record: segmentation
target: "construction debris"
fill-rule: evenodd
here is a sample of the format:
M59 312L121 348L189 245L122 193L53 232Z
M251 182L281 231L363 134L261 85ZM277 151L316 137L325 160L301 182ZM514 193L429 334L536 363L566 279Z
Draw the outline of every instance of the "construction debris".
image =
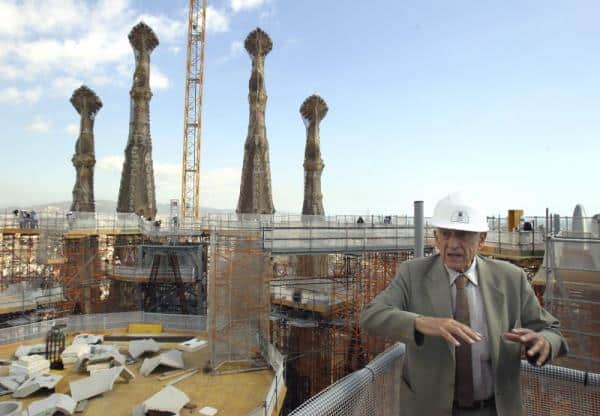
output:
M124 366L118 366L109 369L96 371L88 377L80 380L74 381L69 383L72 397L77 402L94 397L108 391L112 390L114 382L120 377L126 382L135 377L133 373Z
M196 338L194 338L187 341L181 343L177 345L176 349L181 350L187 352L194 352L200 350L208 345L208 341L204 340L200 340Z
M140 357L144 354L149 352L156 353L160 351L160 345L153 339L144 339L142 340L133 340L129 342L128 347L128 351L130 356L134 359L136 359Z
M159 381L163 381L167 379L179 376L186 373L189 370L181 369L179 370L173 370L167 371L156 377Z
M57 384L62 378L62 376L58 375L43 374L32 377L19 386L13 393L13 397L18 398L23 398L28 396L36 392L41 389L53 390Z
M20 358L24 356L33 355L45 355L46 351L46 344L35 344L33 345L29 345L19 346L15 352L15 357Z
M90 354L91 350L90 345L82 343L77 344L73 343L73 344L69 346L62 352L61 357L64 364L73 364L77 362L81 357L87 354Z
M70 396L58 393L55 393L45 399L33 402L29 406L26 411L23 412L22 416L43 416L59 414L68 416L74 414L77 403Z
M99 344L103 343L104 339L104 335L93 334L89 334L85 333L87 334L80 334L76 336L75 337L72 343L73 345L80 344Z
M145 359L140 369L140 373L144 376L148 376L150 374L160 365L166 366L174 368L185 368L181 351L175 350L170 350L170 351L163 353L156 357Z
M199 414L203 415L204 416L213 416L217 415L218 411L218 409L212 407L206 406L199 410Z
M164 412L167 414L179 415L180 410L190 401L189 397L182 391L172 386L168 386L152 396L142 404L137 406L134 409L134 415L144 415L150 412Z
M126 357L120 353L117 346L113 345L90 345L90 352L81 356L75 364L75 371L87 371L87 366L91 364L106 363L118 363L118 365L124 365L126 361Z
M19 402L13 401L6 401L0 403L0 415L3 416L19 416L21 412L21 405Z
M77 402L76 409L75 407L74 413L83 413L88 404L88 400L84 400Z
M39 374L44 373L49 371L50 367L50 362L46 359L41 356L37 355L31 355L29 356L22 356L15 362L10 365L9 372L12 375L19 375L23 374L29 377Z
M195 368L194 368L187 371L182 375L175 379L167 383L167 385L173 385L197 373L199 370Z
M18 375L13 375L4 377L0 377L0 387L12 393L22 384L26 381L28 377L22 373Z

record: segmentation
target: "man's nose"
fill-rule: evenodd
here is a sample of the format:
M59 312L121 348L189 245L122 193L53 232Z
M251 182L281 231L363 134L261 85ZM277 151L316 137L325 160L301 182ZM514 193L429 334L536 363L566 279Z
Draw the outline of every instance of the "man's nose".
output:
M451 248L459 248L461 245L461 239L459 238L453 233L450 237L448 241L448 246Z

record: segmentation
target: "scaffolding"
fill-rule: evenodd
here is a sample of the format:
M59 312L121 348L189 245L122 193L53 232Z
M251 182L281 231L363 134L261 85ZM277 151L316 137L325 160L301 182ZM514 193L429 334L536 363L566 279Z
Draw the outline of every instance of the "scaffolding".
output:
M404 251L320 254L310 256L305 254L274 255L273 278L271 285L271 300L273 307L271 318L271 332L274 345L287 356L286 367L288 393L284 407L289 411L346 375L362 367L390 344L389 340L370 336L360 331L359 318L362 308L387 286L394 277L399 263L412 257L413 249ZM317 270L311 277L305 272Z
M270 303L268 293L272 270L270 256L262 248L262 234L252 231L221 232L211 231L211 264L208 294L211 301L208 306L208 328L211 357L210 367L213 372L220 373L243 371L265 368L267 364L261 352L269 341L269 323Z

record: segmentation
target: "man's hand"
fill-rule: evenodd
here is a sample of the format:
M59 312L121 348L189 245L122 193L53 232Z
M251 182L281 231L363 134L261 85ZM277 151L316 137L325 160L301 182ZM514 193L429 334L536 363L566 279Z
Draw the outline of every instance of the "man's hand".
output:
M436 336L442 337L455 346L461 346L459 340L471 344L480 341L483 339L482 335L468 326L461 323L453 319L447 318L439 318L420 316L415 319L415 329L425 335Z
M510 341L517 342L521 344L525 347L528 360L532 364L539 366L543 365L547 360L551 351L550 343L542 336L533 330L525 328L515 328L504 334L504 338ZM537 353L538 354L537 359L533 360Z

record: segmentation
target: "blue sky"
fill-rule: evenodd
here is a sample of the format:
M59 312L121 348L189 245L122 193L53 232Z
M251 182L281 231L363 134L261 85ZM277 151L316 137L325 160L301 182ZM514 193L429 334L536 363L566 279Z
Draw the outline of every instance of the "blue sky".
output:
M543 215L545 208L569 216L576 203L582 203L590 215L600 212L598 160L600 155L600 4L596 1L453 1L209 0L209 32L207 38L202 153L202 206L236 208L248 118L247 87L251 62L242 45L247 34L258 25L270 35L275 45L266 60L267 124L275 209L298 213L302 208L305 129L298 111L303 99L316 92L323 97L331 109L321 124L321 148L325 166L322 179L325 209L328 214L351 213L411 214L413 200L424 200L427 215L437 199L454 190L467 190L480 198L490 214L521 207L528 215ZM180 186L187 13L185 0L23 1L0 0L0 107L1 121L0 206L70 200L76 172L71 164L79 119L68 98L82 82L94 90L104 103L95 124L96 155L95 198L116 200L128 127L133 54L125 35L141 19L154 28L161 43L152 54L151 126L158 202L180 196Z

